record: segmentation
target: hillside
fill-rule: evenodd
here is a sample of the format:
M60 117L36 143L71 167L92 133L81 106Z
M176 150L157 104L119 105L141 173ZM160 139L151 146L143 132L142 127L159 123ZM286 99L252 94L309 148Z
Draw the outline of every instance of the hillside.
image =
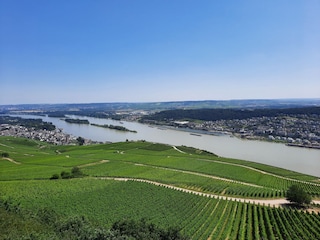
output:
M214 121L219 120L244 119L256 117L273 117L291 114L320 115L320 107L302 107L298 108L289 108L281 109L275 108L271 109L267 108L249 109L240 109L234 108L230 109L226 108L222 109L212 109L208 108L198 109L178 109L161 111L149 116L145 116L141 121L150 120L163 121L168 119L175 120L190 119L195 120Z
M256 163L218 157L208 152L184 146L171 146L140 141L84 146L56 146L21 138L0 137L0 152L9 154L0 160L0 193L1 211L14 223L20 222L22 229L16 231L15 236L34 234L43 237L45 232L61 239L56 231L57 224L72 219L84 219L97 229L110 229L114 222L129 219L139 221L143 219L164 229L173 227L192 239L254 239L258 238L273 239L319 239L320 216L315 205L310 209L314 213L278 208L279 203L285 203L285 191L293 184L297 184L312 196L317 204L320 196L320 181L315 177ZM54 175L59 176L61 172L71 172L75 166L84 174L77 178L49 180ZM27 231L22 230L27 228L24 224L35 226ZM11 235L7 229L2 239ZM28 218L31 213L35 216L31 219ZM26 217L29 221L20 221ZM5 225L1 224L3 230Z

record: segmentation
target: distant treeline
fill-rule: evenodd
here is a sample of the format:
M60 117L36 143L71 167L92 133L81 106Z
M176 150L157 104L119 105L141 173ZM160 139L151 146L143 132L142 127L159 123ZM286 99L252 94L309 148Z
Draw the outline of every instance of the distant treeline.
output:
M96 109L92 110L94 109L87 110L89 109L85 109L76 111L70 110L49 112L45 112L43 113L48 114L48 117L52 117L63 118L67 115L70 115L85 116L99 118L107 118L113 115L114 113L107 111L108 112L102 111L100 111Z
M69 123L80 124L89 124L89 121L88 120L76 119L71 119L68 118L64 120Z
M41 119L26 119L19 117L4 116L0 116L0 124L4 124L17 125L22 126L28 128L33 128L37 130L41 129L43 130L45 129L50 131L55 130L56 127L50 122L45 122Z
M23 111L34 110L40 110L47 113L54 112L72 112L87 111L88 113L93 112L112 112L116 111L129 110L133 111L138 110L157 110L180 109L220 108L289 108L313 106L320 106L320 98L316 99L254 99L232 100L215 100L193 101L183 101L161 102L146 102L136 103L124 102L102 103L88 103L58 104L33 104L11 105L0 105L0 112L6 113L11 111L11 109Z
M188 119L197 120L212 121L221 120L244 119L256 117L274 117L278 116L285 115L305 114L310 116L314 114L320 115L320 107L306 107L302 108L298 108L278 109L255 109L251 110L245 109L194 109L184 110L180 109L172 110L168 110L159 112L152 115L146 116L141 121L152 120L159 121Z

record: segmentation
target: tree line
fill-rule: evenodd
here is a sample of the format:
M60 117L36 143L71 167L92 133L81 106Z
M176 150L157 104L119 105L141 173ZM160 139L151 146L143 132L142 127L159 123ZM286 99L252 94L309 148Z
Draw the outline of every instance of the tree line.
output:
M33 128L36 130L46 130L51 131L56 129L55 125L54 125L50 122L45 122L41 119L27 119L19 117L5 116L0 116L0 124L4 124L17 125L22 126L28 128Z
M130 130L125 127L116 125L110 125L106 124L102 125L91 123L92 126L100 127L105 128L116 130L121 131L131 132L135 132L136 134L136 131Z
M163 111L150 115L142 117L142 121L155 120L155 121L176 120L187 119L208 121L227 120L239 119L239 120L251 118L256 117L275 117L283 115L290 115L305 114L309 116L316 115L320 115L320 107L302 107L300 108L274 109L190 109L184 110L182 109L168 110Z
M89 121L85 119L86 120L78 119L74 119L66 118L65 121L69 123L76 124L89 124Z

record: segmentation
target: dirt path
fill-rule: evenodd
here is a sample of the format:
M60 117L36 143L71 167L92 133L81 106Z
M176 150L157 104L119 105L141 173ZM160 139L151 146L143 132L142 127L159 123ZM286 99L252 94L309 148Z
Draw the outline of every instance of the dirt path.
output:
M14 160L10 158L4 157L1 158L4 160L6 160L12 163L20 165L18 164L22 164L21 163Z
M179 149L175 146L172 146L175 150L181 153L185 154L187 153Z
M215 198L225 200L235 201L239 202L257 204L269 206L279 207L283 207L284 205L289 204L289 203L290 202L283 198L279 199L255 199L245 198L233 197L223 196L215 194L203 193L203 192L191 190L171 185L149 180L133 178L127 178L107 177L101 177L95 179L102 179L121 181L131 181L142 182L159 186L172 189L179 191L193 194L211 198ZM320 200L314 200L313 203L316 204L320 204ZM308 209L311 211L319 212L320 210L318 209Z
M268 175L282 179L288 180L291 181L298 182L306 184L308 184L316 186L320 186L320 184L311 182L294 179L286 177L271 173L266 172L262 170L257 169L253 167L243 165L234 163L231 163L219 161L206 159L196 159L200 161L212 162L222 164L235 166L245 168L254 171L259 172L259 173ZM179 149L175 146L172 146L175 150L181 153L186 154L186 152L184 152Z
M282 176L271 173L266 172L262 170L257 169L252 167L239 164L233 163L224 162L220 161L205 159L197 159L200 161L204 161L217 163L222 164L235 166L244 168L258 172L262 174L264 174L272 176L283 179L291 181L298 182L306 184L308 184L316 186L320 186L320 184L294 179ZM186 154L187 153L180 150L175 146L172 146L175 150L181 153L182 153Z
M6 147L14 149L14 147L10 146L0 143L0 145Z
M320 186L320 184L316 183L294 179L278 175L271 173L266 172L255 168L239 164L224 162L212 160L204 159L199 159L197 160L204 161L213 162L223 164L236 166L248 169L264 174L276 177L278 178L301 183L308 184L316 186Z
M109 162L109 160L101 160L101 161L90 163L77 166L80 168L91 166L92 166L105 163Z
M177 169L162 167L149 165L141 164L134 164L137 166L141 166L150 167L163 170L178 172L188 174L204 177L219 180L234 183L260 188L267 188L262 186L253 184L240 181L233 180L225 178L215 176L201 173L189 171Z

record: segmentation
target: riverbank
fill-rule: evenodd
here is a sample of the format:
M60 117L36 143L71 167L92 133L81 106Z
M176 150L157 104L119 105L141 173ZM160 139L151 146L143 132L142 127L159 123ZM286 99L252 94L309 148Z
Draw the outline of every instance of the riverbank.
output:
M319 149L320 151L320 146L314 146L310 145L312 146L308 145L294 144L286 144L286 146L299 147L306 148L315 149Z
M286 146L293 147L305 148L310 149L315 149L320 150L320 145L310 145L300 144L288 143L285 141L278 140L272 139L267 139L262 137L256 136L251 136L253 135L248 136L241 134L234 133L225 131L214 131L200 130L188 128L175 127L171 126L161 125L152 125L148 124L148 126L157 127L163 130L167 129L179 131L188 132L191 134L189 135L198 136L204 135L221 136L226 136L235 137L239 139L245 140L256 141L266 142L282 144Z

